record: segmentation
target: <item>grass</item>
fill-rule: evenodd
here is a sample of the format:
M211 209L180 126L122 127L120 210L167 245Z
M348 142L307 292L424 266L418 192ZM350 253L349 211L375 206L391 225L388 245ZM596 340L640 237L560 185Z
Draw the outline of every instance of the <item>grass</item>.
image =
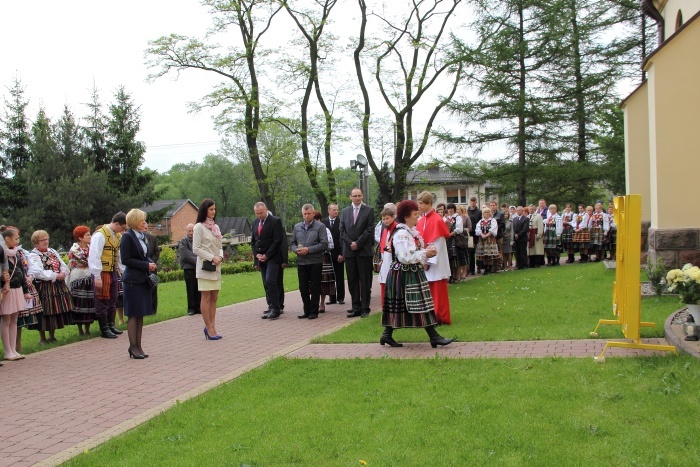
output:
M557 268L544 268L495 274L456 284L450 286L452 326L440 328L440 333L448 337L454 337L461 341L481 341L575 339L587 338L600 319L614 319L612 312L612 285L615 279L615 271L607 270L601 263L591 263ZM380 323L381 313L373 313L369 318L362 320L355 325L316 339L316 343L368 343L377 341L381 332ZM664 321L679 305L678 299L672 296L644 298L642 302L642 320L656 322L657 328L642 328L641 337L662 337ZM405 342L422 342L426 340L425 330L401 329L394 333L395 339ZM623 338L620 326L601 326L598 332L600 338Z
M222 280L222 286L217 303L219 307L259 298L264 296L264 291L261 280L260 273L243 273L232 275L223 275ZM186 316L187 306L186 294L184 281L160 283L158 289L158 310L156 315L146 317L144 321L146 325L179 317ZM44 346L38 346L38 332L24 329L22 332L22 354L28 354L79 341L99 337L99 331L97 323L92 323L90 336L79 336L77 326L73 325L56 331L57 342ZM298 290L298 282L296 269L290 269L285 275L285 291ZM125 325L117 327L125 329Z
M234 465L238 466L295 465L353 466L362 465L487 465L684 465L694 454L700 399L696 396L700 367L694 357L611 358L605 365L596 365L589 359L512 359L352 360L348 361L279 359L192 400L183 403L123 435L67 463L73 466L114 465Z

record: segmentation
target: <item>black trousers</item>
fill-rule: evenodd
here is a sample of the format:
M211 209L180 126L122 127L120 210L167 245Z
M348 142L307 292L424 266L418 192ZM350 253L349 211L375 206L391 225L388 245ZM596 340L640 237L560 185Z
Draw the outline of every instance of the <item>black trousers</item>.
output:
M336 281L336 293L335 297L330 298L339 301L345 301L345 281L344 264L337 261L337 255L332 255L332 262L334 270Z
M524 241L516 241L514 244L514 251L517 263L517 269L526 269L528 265L527 244L527 239L524 239Z
M196 273L195 269L183 269L186 288L188 312L201 313L201 294L198 289L198 283L196 277Z
M322 273L322 263L317 264L299 265L297 266L299 289L303 303L304 309L304 314L313 315L317 315L319 310L319 305L321 289Z
M370 308L371 290L373 277L372 256L356 256L352 257L345 257L345 261L347 273L348 287L352 301L352 308L353 312L357 312L370 313Z
M266 298L269 310L280 310L280 296L279 292L280 288L280 276L282 273L282 269L280 263L274 262L259 262L259 268L261 273L263 285L266 292Z

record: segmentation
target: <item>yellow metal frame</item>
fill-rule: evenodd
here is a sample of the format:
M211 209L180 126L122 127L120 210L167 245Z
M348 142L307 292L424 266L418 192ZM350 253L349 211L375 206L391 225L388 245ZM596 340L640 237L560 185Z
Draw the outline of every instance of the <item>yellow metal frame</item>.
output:
M591 335L596 337L598 328L603 324L620 325L625 338L633 340L633 342L608 341L600 355L594 358L599 361L604 361L604 354L608 347L616 347L677 352L673 345L649 344L642 343L640 339L640 327L656 327L655 322L641 322L641 295L640 272L641 248L641 195L618 196L614 200L614 214L617 226L616 279L613 285L613 296L612 311L616 319L600 319Z

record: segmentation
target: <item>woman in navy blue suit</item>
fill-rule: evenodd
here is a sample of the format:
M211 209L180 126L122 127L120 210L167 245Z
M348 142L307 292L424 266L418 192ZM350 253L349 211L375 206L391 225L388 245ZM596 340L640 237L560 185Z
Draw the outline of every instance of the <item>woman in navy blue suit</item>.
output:
M120 246L120 257L125 269L122 279L123 285L123 294L124 312L128 317L127 328L130 345L129 350L130 358L141 359L148 357L144 352L141 345L141 340L143 325L143 316L153 314L151 286L147 276L156 270L156 264L147 257L147 246L145 235L147 228L146 213L138 209L132 209L127 213L126 220L129 230L122 236Z

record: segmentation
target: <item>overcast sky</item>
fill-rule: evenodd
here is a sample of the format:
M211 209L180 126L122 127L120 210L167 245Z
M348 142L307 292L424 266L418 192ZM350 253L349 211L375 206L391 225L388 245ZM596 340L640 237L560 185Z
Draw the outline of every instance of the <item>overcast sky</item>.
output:
M3 51L0 69L0 90L3 97L9 96L6 88L12 84L15 75L19 76L25 88L25 95L30 101L29 118L33 120L40 105L44 106L49 116L54 120L59 117L66 103L78 117L83 116L94 83L100 91L102 103L111 103L115 89L122 84L141 108L141 131L137 137L146 143L145 165L163 172L175 163L201 159L204 154L218 150L219 140L208 114L189 114L186 104L203 96L211 87L205 76L185 73L176 81L171 77L164 77L153 83L145 82L149 72L144 63L144 53L149 41L170 33L201 36L210 24L210 17L197 0L124 0L117 2L78 0L1 0L0 5L0 43Z

